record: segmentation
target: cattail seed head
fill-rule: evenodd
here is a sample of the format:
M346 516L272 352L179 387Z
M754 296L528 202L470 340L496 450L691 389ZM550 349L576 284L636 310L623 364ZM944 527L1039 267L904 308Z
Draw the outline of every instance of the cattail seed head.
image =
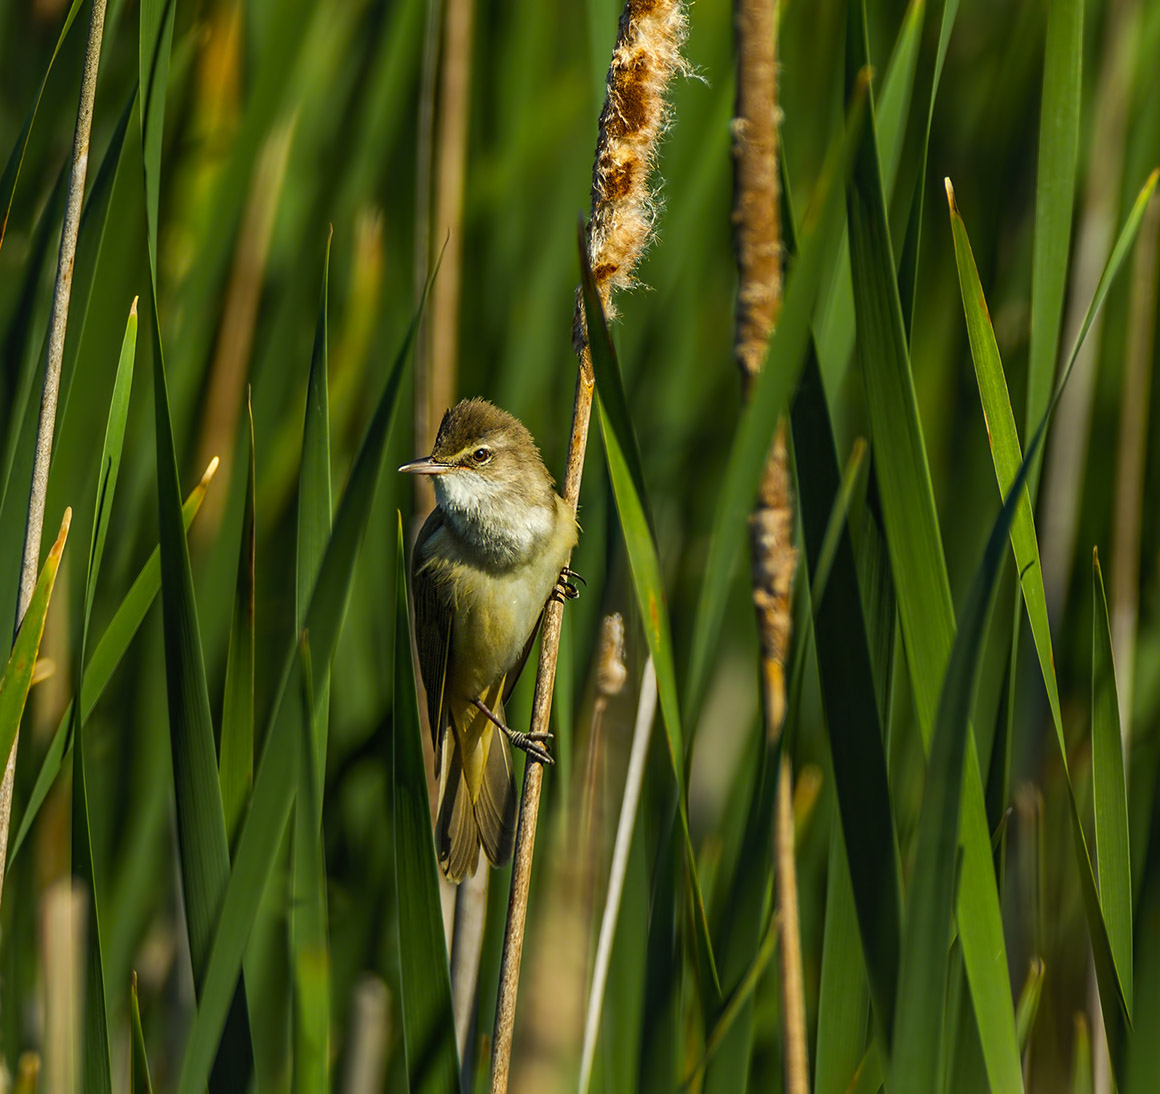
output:
M606 85L606 97L600 118L593 175L592 204L586 233L588 258L608 318L615 317L612 292L636 284L632 273L653 235L658 202L649 184L659 142L669 120L668 88L673 75L690 71L681 51L687 32L686 6L678 0L628 0L622 13ZM582 328L577 325L577 347L583 345ZM582 315L578 299L577 320Z
M627 679L627 669L625 665L625 630L622 616L617 612L604 617L601 633L598 656L596 681L598 694L605 697L610 697L620 693Z

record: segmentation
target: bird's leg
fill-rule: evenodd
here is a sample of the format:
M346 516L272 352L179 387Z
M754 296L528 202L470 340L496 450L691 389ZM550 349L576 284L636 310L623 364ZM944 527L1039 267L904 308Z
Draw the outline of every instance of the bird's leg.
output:
M567 600L573 600L579 597L580 591L575 582L586 586L586 581L582 576L566 566L562 571L552 592L549 599L558 601L562 603Z
M470 701L481 712L499 729L503 732L513 746L523 751L531 758L549 765L554 765L554 759L545 744L553 739L553 733L547 732L525 733L511 729L500 720L480 698L474 698Z

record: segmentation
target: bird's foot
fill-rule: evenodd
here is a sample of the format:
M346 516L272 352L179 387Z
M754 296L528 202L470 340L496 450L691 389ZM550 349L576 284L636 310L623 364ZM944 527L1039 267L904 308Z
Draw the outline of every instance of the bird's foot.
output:
M505 734L512 746L524 752L531 758L548 765L554 765L554 759L546 746L555 736L549 732L526 733L513 730L497 717L483 701L477 698L471 701L493 724Z
M561 572L556 584L549 599L563 603L567 600L577 599L580 595L580 590L575 583L576 582L586 586L586 581L582 576L566 566Z

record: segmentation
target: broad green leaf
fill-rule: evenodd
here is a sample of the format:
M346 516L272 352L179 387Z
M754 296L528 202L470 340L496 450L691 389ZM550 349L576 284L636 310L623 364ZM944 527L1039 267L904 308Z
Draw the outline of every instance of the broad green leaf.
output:
M1052 393L1066 290L1078 160L1082 79L1083 0L1053 0L1048 9L1042 100L1040 116L1034 240L1032 263L1030 336L1025 427L1030 432L1042 418ZM1038 467L1030 479L1030 495L1037 494Z
M300 648L302 708L294 834L294 890L292 904L292 947L294 968L295 1010L293 1068L294 1090L304 1092L329 1090L330 964L327 934L326 873L321 833L313 818L322 814L321 786L315 770L316 731L314 724L317 711L307 634L303 633Z
M1133 991L1132 901L1126 783L1118 697L1104 584L1097 551L1093 550L1092 719L1092 769L1096 856L1098 871L1100 903L1112 954L1129 1013L1132 1007Z
M0 681L0 756L7 758L11 752L21 721L43 632L46 617L62 553L67 539L72 513L71 509L66 508L58 536L45 561Z
M27 148L31 132L53 65L84 0L72 0L35 98L7 161L3 174L0 178L0 247L2 247L14 197L15 190Z
M901 930L902 891L898 847L888 782L884 726L875 683L876 659L849 526L841 526L829 577L820 596L814 596L827 540L829 500L840 489L833 435L816 356L811 349L791 414L806 562L811 581L811 605L818 670L848 869L877 1027L888 1045L894 1017ZM833 1076L835 1083L849 1081L849 1074Z
M903 139L910 108L925 10L926 0L910 0L882 85L882 91L877 106L878 137L882 164L883 188L888 200L893 193L903 147Z
M840 225L840 193L863 122L866 85L864 77L847 115L845 127L832 146L805 220L799 256L789 280L779 323L772 337L767 358L740 418L722 480L695 619L684 706L694 724L708 678L710 657L718 642L731 579L748 527L748 520L779 417L788 405L807 349L811 315L828 259L837 242Z
M290 682L300 669L296 643L287 652L254 783L253 794L239 837L219 923L213 940L203 990L182 1065L179 1089L183 1094L199 1094L204 1091L254 918L290 813L296 782L296 720L300 715L299 704L286 696L295 694ZM397 355L353 465L305 618L317 665L328 667L336 646L352 584L354 564L381 475L388 436L401 389L406 364L427 292Z
M1076 796L1069 775L1042 576L1038 561L1038 546L1029 500L1023 499L1022 511L1012 530L1012 547L1020 573L1022 590L1055 725L1057 746L1067 781L1070 821L1105 1023L1112 1033L1118 1028L1121 1014L1130 1022L1131 1004L1130 942L1125 949L1122 926L1120 961L1115 958L1102 908L1105 900L1130 909L1130 883L1128 871L1114 870L1112 878L1127 889L1113 896L1102 888L1097 892ZM948 180L947 188L964 309L1000 490L1007 489L1020 456L1019 441L1009 401L1003 369L966 232ZM1132 244L1159 175L1154 170L1137 199L1114 246L1061 377L1038 428L1042 432L1055 410L1086 334ZM1113 1065L1123 1066L1118 1053L1113 1053ZM1126 974L1121 966L1126 952L1129 964Z
M155 294L153 301L154 396L162 602L168 708L182 892L194 982L199 997L204 993L211 943L220 920L231 867L218 772L214 733L188 545L181 516L180 488ZM252 1069L252 1051L244 994L240 984L230 1009L230 1021L216 1054L215 1085L244 1090Z
M582 228L579 247L587 336L597 383L598 412L611 482L624 537L631 573L648 645L656 667L660 703L677 789L677 805L684 837L689 878L692 886L700 947L716 992L720 995L720 983L710 939L688 822L683 742L667 602L648 510L639 450L627 406L618 363L590 266Z
M450 976L443 925L426 774L421 745L421 727L411 654L410 616L406 584L406 553L400 514L397 541L394 681L395 685L392 732L392 799L395 873L394 894L397 906L397 938L403 1035L409 1085L412 1091L452 1094L459 1089L459 1068L451 997Z
M254 625L255 606L254 579L255 555L255 451L252 407L247 396L249 454L241 539L224 688L219 765L219 776L227 834L231 848L235 846L236 836L252 788L254 745Z
M866 1048L866 1036L870 999L864 974L865 964L841 823L834 823L831 828L819 989L817 1037L812 1057L816 1062L814 1089L817 1094L845 1094Z
M84 723L79 706L72 705L73 769L73 871L89 893L86 936L87 949L83 1057L84 1087L87 1092L111 1091L112 1087L100 909L103 897L98 891L93 858ZM87 569L74 694L82 688L88 630L122 456L135 361L138 320L136 297L131 306L115 377L98 471L98 486Z
M132 976L130 1002L131 1033L130 1094L152 1094L152 1085L140 1013L137 975L135 971Z
M858 332L857 350L867 395L876 474L911 683L923 744L928 749L933 736L940 688L950 662L955 633L955 619L929 469L910 367L906 332L885 209L871 109L871 122L865 129L846 196ZM962 790L962 882L958 889L957 923L989 1081L996 1092L1023 1089L1003 933L975 736L967 733L965 743L965 772ZM847 23L847 82L850 87L868 55L863 0L850 0ZM930 879L924 906L937 906L946 890ZM952 747L947 767L960 768Z
M142 623L160 588L161 574L160 551L158 546L151 554L117 610L97 645L85 670L82 688L83 718L88 719ZM72 747L71 725L72 705L70 701L54 734L19 822L9 853L10 863L22 845L47 795ZM182 511L183 526L186 532L199 511L218 464L216 457L185 501Z
M971 737L970 717L982 663L982 647L1009 531L1022 496L1028 468L1024 461L994 525L969 592L944 679L929 757L913 870L906 905L906 921L899 974L898 1005L891 1060L891 1090L921 1094L936 1089L940 1069L943 1022L959 834L960 800L964 785L964 762ZM975 1003L981 1041L986 1059L986 1022ZM1022 1089L1021 1070L1015 1072L1013 1088ZM964 914L959 913L959 933L964 934ZM1031 448L1036 448L1043 434L1039 431Z

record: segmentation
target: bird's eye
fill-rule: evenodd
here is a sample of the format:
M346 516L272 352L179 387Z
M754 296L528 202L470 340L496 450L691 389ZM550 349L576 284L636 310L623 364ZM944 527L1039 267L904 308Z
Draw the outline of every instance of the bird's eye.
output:
M479 447L472 454L472 458L475 463L481 465L487 462L491 457L491 453L489 449L485 447Z

